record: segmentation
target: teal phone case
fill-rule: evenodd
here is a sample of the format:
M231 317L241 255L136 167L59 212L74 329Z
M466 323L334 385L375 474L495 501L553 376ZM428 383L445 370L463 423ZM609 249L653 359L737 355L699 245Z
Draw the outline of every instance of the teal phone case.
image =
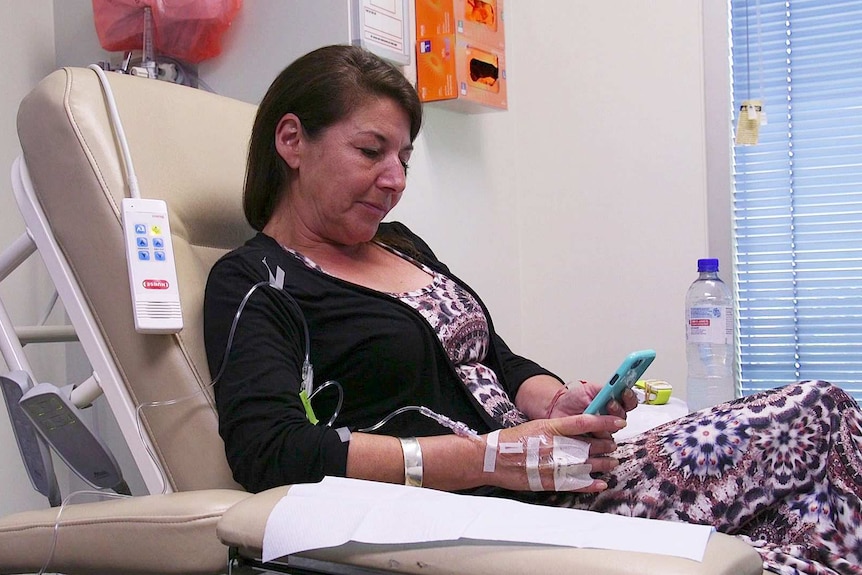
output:
M583 414L606 414L606 406L611 399L619 400L624 390L633 387L636 382L643 374L655 358L657 353L653 350L649 349L633 352L626 357L607 383L594 398L585 410Z

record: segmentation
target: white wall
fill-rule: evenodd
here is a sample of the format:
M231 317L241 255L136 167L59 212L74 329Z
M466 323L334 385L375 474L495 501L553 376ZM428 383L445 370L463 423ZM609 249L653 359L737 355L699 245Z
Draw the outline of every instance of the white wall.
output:
M681 390L684 386L683 298L695 274L695 259L729 246L729 206L727 39L723 0L635 2L623 0L508 0L506 16L510 110L468 116L428 106L424 129L417 142L404 199L393 215L424 236L456 274L473 284L490 308L498 329L514 349L535 358L565 378L603 379L628 350L654 346L659 356L649 375L665 377ZM298 17L297 2L258 0L246 2L225 39L225 54L200 66L201 77L220 94L257 102L272 79L293 57L313 47L311 37L334 43L333 28L316 28L322 11L337 9L345 0L305 0L301 5L317 15L307 22ZM57 64L83 66L106 57L96 41L90 0L55 1ZM1 442L0 453L12 462L17 455ZM3 115L16 107L19 96L2 104ZM28 46L38 35L19 33ZM0 44L4 49L10 35L2 34ZM33 81L22 81L21 93Z
M451 114L429 107L424 136L417 144L421 157L412 163L409 189L396 215L424 232L457 272L474 283L491 308L498 326L511 345L567 379L604 379L626 353L636 348L655 347L659 356L648 375L666 378L684 394L684 294L696 274L696 258L714 255L722 258L724 278L730 279L730 245L729 98L726 5L722 0L663 0L659 2L534 0L528 3L508 1L506 16L510 110L476 117Z
M653 346L659 355L649 375L666 378L684 392L684 293L696 274L695 259L712 255L721 257L728 280L730 257L729 223L728 111L726 4L723 0L663 0L659 2L538 0L527 3L511 0L505 5L510 111L470 116L427 105L425 126L417 144L404 201L392 214L424 235L455 272L475 285L492 310L497 326L511 345L569 379L603 379L628 350ZM216 92L250 102L258 102L274 76L295 57L321 44L347 41L346 0L321 0L301 4L259 0L245 4L224 40L224 54L200 65L200 75ZM107 57L96 41L89 0L65 0L56 6L58 63L80 65ZM708 206L714 218L708 235Z
M678 389L684 388L684 294L696 274L696 258L708 256L706 185L705 94L702 3L687 0L576 2L545 1L525 3L509 2L512 102L517 128L514 145L520 150L515 188L507 190L520 207L522 297L521 301L522 349L568 378L604 379L628 351L649 347L657 350L657 359L648 375L666 378Z
M13 0L0 0L0 48L5 62L0 99L0 225L0 250L4 248L25 231L12 196L9 175L12 162L20 153L16 133L16 118L18 103L37 81L54 68L52 0L36 0L25 2ZM0 285L0 294L13 321L20 324L31 324L40 320L50 300L52 290L48 286L45 273L38 258L32 257ZM32 489L20 460L5 405L0 402L0 469L0 516L14 511L46 506L46 500ZM63 357L53 363L46 362L41 352L28 346L27 355L33 369L47 379L58 373L57 366L62 367ZM1 358L0 369L7 371Z
M703 52L705 103L705 128L707 183L707 204L710 257L719 257L721 264L721 277L730 284L732 279L733 244L732 237L732 122L731 112L729 10L728 3L723 0L705 0L703 4Z

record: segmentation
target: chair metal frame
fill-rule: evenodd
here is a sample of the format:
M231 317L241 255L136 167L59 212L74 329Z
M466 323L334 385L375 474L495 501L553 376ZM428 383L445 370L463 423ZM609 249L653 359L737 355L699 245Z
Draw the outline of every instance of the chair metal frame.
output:
M32 368L24 352L24 344L45 342L80 342L93 370L93 376L77 386L72 399L80 408L89 405L93 399L103 394L116 418L123 438L129 447L137 467L150 493L166 493L172 490L164 480L161 467L150 454L151 446L137 423L136 407L121 383L121 377L114 362L107 352L108 347L75 280L67 259L59 248L43 211L35 195L32 182L23 156L14 161L11 175L13 193L27 230L0 254L0 282L38 251L71 322L72 326L15 326L0 297L0 351L9 369L26 371L36 381Z

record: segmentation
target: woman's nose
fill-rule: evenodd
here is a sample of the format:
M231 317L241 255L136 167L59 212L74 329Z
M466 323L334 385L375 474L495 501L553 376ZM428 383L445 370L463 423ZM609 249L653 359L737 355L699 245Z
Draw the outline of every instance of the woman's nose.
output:
M402 191L406 186L406 169L399 157L395 156L385 163L383 171L380 176L380 183L381 187L391 188L398 192Z

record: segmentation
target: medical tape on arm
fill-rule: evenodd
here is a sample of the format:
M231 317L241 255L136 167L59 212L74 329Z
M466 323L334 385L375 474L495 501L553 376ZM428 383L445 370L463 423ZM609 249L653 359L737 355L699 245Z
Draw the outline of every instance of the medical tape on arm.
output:
M532 491L544 491L539 470L539 459L540 439L537 437L529 437L527 440L526 465L527 476L529 485Z
M593 480L591 476L592 465L585 463L589 455L589 443L564 436L554 436L552 442L553 448L551 458L548 462L553 465L555 491L572 491L592 485ZM530 489L534 491L544 491L541 480L540 469L541 460L540 449L543 442L547 443L547 437L526 437L526 451L522 442L499 442L500 429L488 434L483 465L483 472L492 473L496 470L496 460L498 455L526 454L524 464Z
M486 447L484 460L483 471L490 473L494 472L496 468L496 463L497 453L504 454L519 454L524 452L524 446L519 442L499 442L500 429L488 434L486 441Z
M494 472L496 467L496 461L498 442L500 430L496 430L490 433L489 433L487 437L483 471L489 473Z
M553 442L554 487L556 491L570 491L586 487L592 484L593 480L591 476L592 466L586 463L589 453L589 444L583 441L563 436L555 436Z

